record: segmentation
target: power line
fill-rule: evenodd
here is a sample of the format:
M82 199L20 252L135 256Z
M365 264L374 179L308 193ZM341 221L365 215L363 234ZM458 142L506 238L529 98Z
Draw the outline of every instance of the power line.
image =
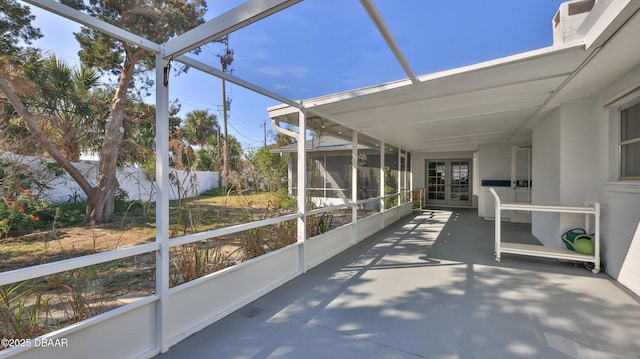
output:
M243 137L247 140L251 141L252 142L259 143L263 142L261 140L257 140L249 138L243 134L242 133L242 132L237 129L230 123L228 123L229 126L236 131L239 135Z

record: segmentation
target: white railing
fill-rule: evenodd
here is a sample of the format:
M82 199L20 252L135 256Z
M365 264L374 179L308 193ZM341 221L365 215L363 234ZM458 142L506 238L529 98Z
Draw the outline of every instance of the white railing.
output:
M0 351L0 358L75 357L133 357L148 358L160 352L162 333L168 332L169 346L176 343L262 295L285 283L310 268L317 265L411 212L411 203L384 210L382 205L380 212L359 220L354 216L352 222L325 233L169 289L168 300L163 305L163 288L169 287L156 280L156 293L131 303L31 340L29 346L13 347ZM0 285L7 285L66 271L149 253L156 253L156 266L168 267L170 263L161 263L170 257L161 255L161 241L154 242L0 273ZM169 248L300 218L301 213L287 215L169 239ZM365 200L307 211L307 216L355 206L397 195L393 194ZM36 340L65 340L67 347L52 351L53 347L33 346ZM162 321L160 315L166 316Z

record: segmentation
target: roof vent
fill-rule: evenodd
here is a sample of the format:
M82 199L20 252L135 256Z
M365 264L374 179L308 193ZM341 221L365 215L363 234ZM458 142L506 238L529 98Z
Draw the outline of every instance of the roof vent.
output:
M553 19L553 41L554 45L570 42L582 38L581 34L579 34L578 29L587 17L594 6L597 0L579 0L562 3Z

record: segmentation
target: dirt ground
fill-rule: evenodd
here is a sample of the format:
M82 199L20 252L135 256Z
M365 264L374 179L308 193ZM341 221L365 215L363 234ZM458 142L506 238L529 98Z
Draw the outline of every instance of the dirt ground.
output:
M21 291L15 292L10 307L25 304L32 309L39 297L47 300L46 310L40 315L42 326L35 334L39 335L56 327L64 326L145 297L155 292L155 253L148 253L88 267L64 272L0 288L4 290L19 285ZM131 211L113 223L97 225L80 225L48 231L37 231L33 233L14 233L10 236L0 239L0 272L4 272L57 261L138 245L155 241L155 218L143 215L142 211ZM249 231L249 235L238 233L171 248L170 285L175 286L237 263L247 259L247 238L257 238ZM275 215L263 206L249 202L243 206L233 203L208 201L185 211L198 216L187 216L172 209L170 229L171 237L181 236L194 229L198 232L262 219ZM352 209L344 209L330 212L330 229L352 222ZM293 228L292 238L295 242L295 220L292 220L288 228ZM260 235L267 235L271 229L265 229ZM366 212L358 212L359 217L367 216ZM179 225L188 221L193 226ZM0 333L6 335L14 335L10 333ZM53 327L47 323L55 323ZM0 324L0 332L4 331Z

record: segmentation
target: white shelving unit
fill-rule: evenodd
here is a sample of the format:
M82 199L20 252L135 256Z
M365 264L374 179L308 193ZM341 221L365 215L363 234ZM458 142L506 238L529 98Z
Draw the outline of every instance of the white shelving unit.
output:
M489 189L495 200L495 261L500 262L502 253L542 257L585 262L590 262L594 264L593 273L600 273L600 204L597 202L588 204L583 207L577 206L546 205L526 203L502 203L497 193L493 188ZM501 235L501 215L503 210L537 211L542 212L553 212L585 214L585 228L589 228L589 220L590 216L594 215L594 245L595 249L593 255L588 255L582 254L563 248L548 247L546 246L506 242L502 242Z

